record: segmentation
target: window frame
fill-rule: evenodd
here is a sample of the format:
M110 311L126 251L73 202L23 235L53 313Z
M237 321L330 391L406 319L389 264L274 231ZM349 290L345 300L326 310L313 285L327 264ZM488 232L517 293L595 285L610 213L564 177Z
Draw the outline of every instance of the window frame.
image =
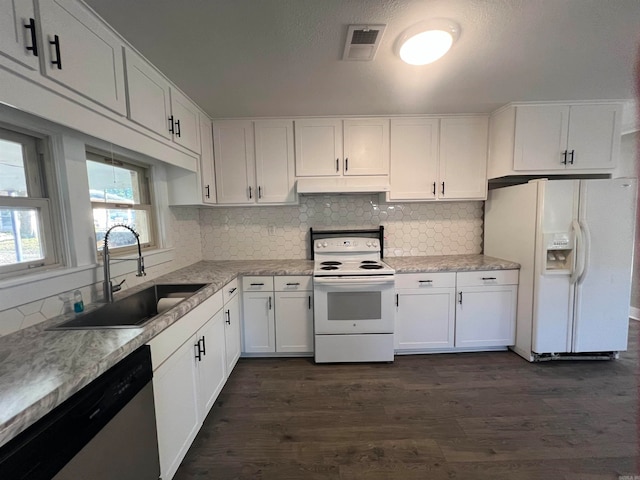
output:
M35 136L9 129L0 123L0 140L18 143L22 145L24 167L27 193L26 197L0 195L0 208L38 210L38 220L44 258L23 262L18 262L6 265L0 265L0 279L8 277L30 273L59 266L61 257L57 247L56 236L57 232L52 217L55 213L48 192L46 175L51 173L44 165L42 139Z
M115 166L137 172L141 203L131 203L104 202L90 201L92 213L96 208L103 209L128 209L146 212L148 227L148 242L141 242L141 249L146 250L157 248L157 241L158 237L155 218L155 207L152 189L151 165L143 165L130 159L88 147L86 153L86 160ZM125 256L137 253L137 244L119 247L109 245L109 252L112 257ZM98 259L103 259L103 251L99 246L96 235L96 252ZM97 233L94 227L94 235Z

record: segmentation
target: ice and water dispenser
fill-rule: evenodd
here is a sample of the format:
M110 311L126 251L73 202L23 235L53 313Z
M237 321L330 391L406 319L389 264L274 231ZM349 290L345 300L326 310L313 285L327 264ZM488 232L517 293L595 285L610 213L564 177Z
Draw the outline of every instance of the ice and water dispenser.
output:
M571 274L573 266L574 247L573 234L566 232L561 233L552 233L544 234L545 262L545 273L550 274L554 273L561 274Z

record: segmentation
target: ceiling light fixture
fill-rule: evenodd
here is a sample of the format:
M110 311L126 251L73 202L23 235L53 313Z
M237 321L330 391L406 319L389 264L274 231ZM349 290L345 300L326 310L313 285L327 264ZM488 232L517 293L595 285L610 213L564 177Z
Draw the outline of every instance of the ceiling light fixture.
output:
M425 65L434 62L446 54L459 36L460 32L460 26L450 20L444 19L431 19L417 24L404 31L402 35L398 38L397 47L397 52L401 59L405 62L412 65Z

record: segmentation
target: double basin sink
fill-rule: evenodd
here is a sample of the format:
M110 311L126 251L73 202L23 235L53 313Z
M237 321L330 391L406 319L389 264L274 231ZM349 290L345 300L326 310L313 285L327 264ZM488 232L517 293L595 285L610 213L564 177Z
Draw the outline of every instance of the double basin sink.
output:
M119 299L111 303L107 303L97 308L51 328L50 330L71 330L117 328L138 328L142 327L158 315L158 302L164 298L175 298L181 301L191 296L208 284L157 284L128 296Z

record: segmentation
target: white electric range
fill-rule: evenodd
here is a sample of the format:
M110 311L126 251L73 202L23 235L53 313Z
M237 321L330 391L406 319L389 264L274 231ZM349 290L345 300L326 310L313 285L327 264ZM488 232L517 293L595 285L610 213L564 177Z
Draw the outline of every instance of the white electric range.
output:
M377 239L351 236L339 236L314 240L314 299L315 361L319 363L336 362L393 362L394 354L393 334L395 317L394 298L395 282L395 270L381 260L381 241Z

